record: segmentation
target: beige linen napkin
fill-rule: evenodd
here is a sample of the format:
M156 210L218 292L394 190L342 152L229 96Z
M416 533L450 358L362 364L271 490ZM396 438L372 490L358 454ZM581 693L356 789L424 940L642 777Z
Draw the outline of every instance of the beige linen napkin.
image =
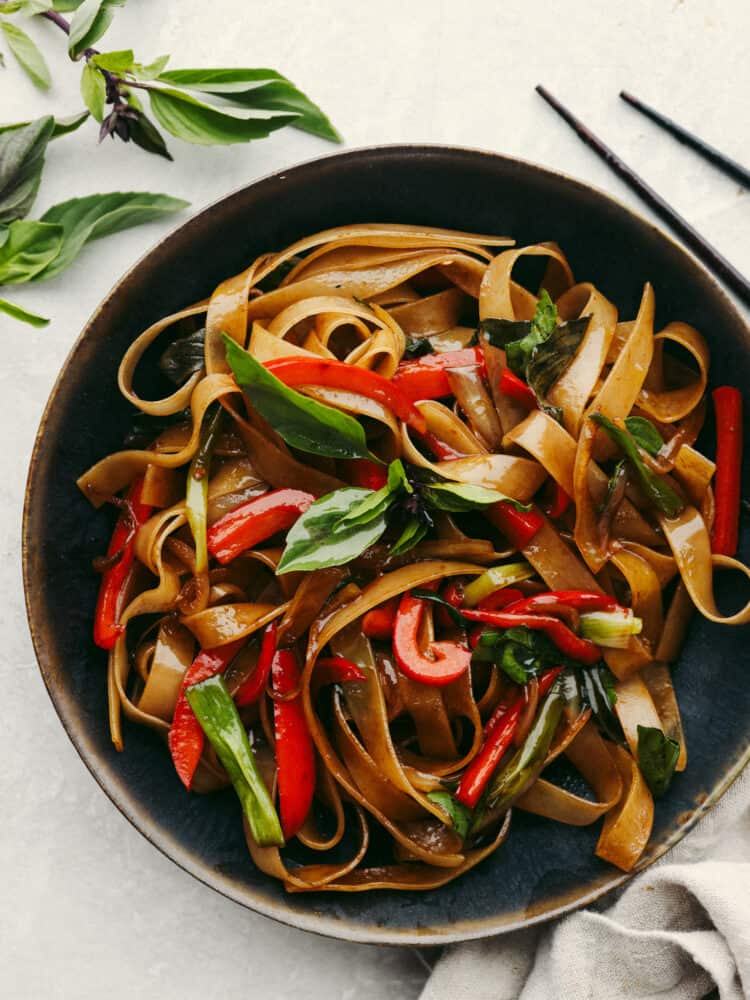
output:
M591 910L576 913L545 927L449 948L439 961L419 1000L627 1000L654 998L661 1000L699 1000L716 987L722 1000L741 1000L750 994L750 772L749 768L691 833L664 858L630 883L614 904L604 902L597 913Z

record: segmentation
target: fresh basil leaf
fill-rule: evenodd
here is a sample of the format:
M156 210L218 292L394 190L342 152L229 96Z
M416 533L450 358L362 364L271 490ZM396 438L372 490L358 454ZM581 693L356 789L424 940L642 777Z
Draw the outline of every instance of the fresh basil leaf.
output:
M645 780L654 796L659 797L666 792L670 784L680 752L680 746L675 740L666 737L660 728L637 725L638 743L638 763Z
M138 79L144 81L149 81L157 78L162 73L171 57L167 54L159 57L149 64L133 63L132 70L133 75Z
M52 6L54 10L64 13L77 10L85 0L53 0Z
M304 259L300 256L296 255L287 260L283 261L261 280L256 286L265 292L272 291L279 287L288 274Z
M667 481L647 467L640 456L636 442L626 429L621 428L601 413L594 413L589 416L596 425L604 429L611 439L622 451L636 475L641 489L648 500L669 518L676 517L684 508L683 500Z
M288 387L225 334L224 338L228 362L240 387L245 393L251 406L259 412L289 445L309 453L341 458L370 457L363 428L356 419L340 411L311 399Z
M50 115L20 127L0 133L0 225L5 225L25 216L34 202L41 178L46 148L54 129L54 120Z
M626 474L626 463L625 459L621 459L615 466L608 480L606 492L604 497L598 508L599 514L604 514L612 504L617 493L620 488L624 488L622 481Z
M147 152L161 156L170 161L173 159L160 132L143 111L137 110L137 117L128 120L130 141ZM128 100L132 103L132 97Z
M412 596L421 599L430 601L438 605L443 608L457 627L462 628L466 628L466 620L461 613L460 610L452 605L434 591L428 589L416 588L411 591Z
M85 0L75 8L74 16L71 20L68 42L69 55L74 59L78 59L85 51L93 46L106 32L114 16L115 8L125 5L125 0Z
M25 283L35 278L41 272L57 257L63 242L63 231L61 226L49 224L40 221L16 220L9 226L6 238L0 247L0 285Z
M187 94L173 89L148 91L152 111L159 124L175 137L191 143L207 145L242 143L267 137L270 133L296 121L296 115L279 115L266 118L244 118L232 115L199 101Z
M104 75L88 61L83 67L80 84L81 95L86 106L95 120L101 123L104 116L104 108L106 97L106 85Z
M407 478L403 464L400 459L396 459L389 464L387 475L387 487L393 494L403 489L406 493L413 494L413 489Z
M192 69L171 70L161 74L159 81L193 90L215 94L230 94L245 91L252 83L257 85L270 81L282 81L287 79L276 71L268 68L243 69L239 68L196 68Z
M15 319L35 327L40 327L48 325L50 321L46 318L28 311L15 304L0 298L0 312L4 313Z
M624 422L628 431L642 449L652 456L656 456L665 443L662 436L652 422L646 418L637 416L630 416L625 418Z
M50 208L42 217L41 221L62 225L64 233L64 240L60 253L40 277L42 281L54 277L70 264L86 243L124 230L132 227L161 219L188 206L188 202L162 194L143 192L114 192L105 194L96 194L63 202Z
M361 526L385 515L395 498L387 485L377 491L367 490L367 495L360 501L354 504L341 521L332 530L336 531L347 530L352 527Z
M560 325L544 341L534 348L525 368L526 380L540 400L544 400L548 392L570 365L581 343L589 323L589 316Z
M534 351L550 337L556 329L558 317L557 310L547 291L543 289L533 317L529 332L519 340L511 341L505 345L506 355L509 367L516 375L525 376L526 367L530 360Z
M626 742L621 725L617 716L613 710L617 700L614 676L605 663L601 662L579 672L582 689L581 693L585 702L590 706L594 718L604 735L614 742L624 746Z
M49 69L44 57L32 39L21 29L16 25L7 21L1 21L0 25L10 48L20 65L34 85L40 89L49 89L52 81Z
M355 487L348 487L333 492L314 502L289 530L285 548L276 571L278 575L294 571L308 571L345 564L360 555L380 538L386 527L386 512L362 525L357 524L345 530L337 531L336 526L352 505L362 501L371 491Z
M134 64L134 53L132 49L126 49L97 54L91 58L90 63L101 69L117 74L123 74L128 72Z
M467 838L472 819L472 812L447 791L436 791L428 793L427 798L442 808L449 817L451 826L463 840Z
M420 337L418 338L406 336L406 344L404 352L404 358L411 360L434 352L428 337Z
M75 115L66 117L66 118L55 119L50 139L54 139L71 133L77 130L89 117L89 112L85 111ZM27 127L33 123L29 121L0 125L0 135L13 131ZM0 150L0 162L2 159L2 153Z
M524 684L547 669L562 665L566 662L555 645L541 632L533 631L525 626L519 626L499 631L492 630L483 633L472 655L473 660L480 662L495 662L515 683Z
M474 510L501 501L508 502L517 510L526 512L532 508L529 504L525 505L501 493L471 484L455 483L435 483L421 488L422 496L426 502L437 509L453 512L464 512Z
M51 0L13 0L0 5L0 13L9 14L19 12L26 16L32 16L49 10L52 6Z
M159 361L159 367L163 375L177 385L182 385L189 377L202 369L205 362L205 328L201 328L172 342L164 351Z
M429 530L429 525L423 520L417 517L413 517L408 520L401 534L395 542L391 545L389 555L394 556L401 555L410 550L422 540Z

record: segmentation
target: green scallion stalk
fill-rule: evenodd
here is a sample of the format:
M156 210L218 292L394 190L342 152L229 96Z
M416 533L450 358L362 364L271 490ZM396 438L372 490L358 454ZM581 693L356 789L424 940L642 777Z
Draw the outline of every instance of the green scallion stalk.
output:
M633 610L629 608L610 612L599 611L580 615L580 627L581 635L600 646L611 648L627 648L631 636L640 634L642 630L642 620L634 615Z
M464 588L464 599L467 606L473 607L490 594L497 590L531 578L535 575L535 569L526 562L518 562L510 564L493 567L487 570Z
M221 675L216 675L186 689L186 697L206 736L214 748L239 797L254 840L261 846L283 846L284 840L278 816L267 788L259 772L247 734L231 696Z
M199 447L191 463L188 474L186 488L185 513L194 539L196 564L194 569L197 576L208 568L207 533L208 483L211 459L218 435L222 417L222 406L218 403L214 403L204 416Z

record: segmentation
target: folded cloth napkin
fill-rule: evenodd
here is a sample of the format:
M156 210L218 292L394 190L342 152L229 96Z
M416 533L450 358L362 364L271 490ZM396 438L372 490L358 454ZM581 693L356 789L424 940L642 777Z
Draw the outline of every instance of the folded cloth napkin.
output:
M448 948L439 961L419 1000L628 1000L657 997L661 1000L699 1000L716 987L721 1000L741 1000L750 994L750 772L748 768L690 835L653 866L629 883L614 904L606 900L597 911L589 910L570 915L554 924Z

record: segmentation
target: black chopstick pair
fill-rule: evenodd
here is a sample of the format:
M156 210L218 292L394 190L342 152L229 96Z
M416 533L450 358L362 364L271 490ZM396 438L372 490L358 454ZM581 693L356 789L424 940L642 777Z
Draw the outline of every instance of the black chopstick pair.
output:
M535 88L541 96L607 164L633 190L676 232L702 261L734 291L746 304L750 305L750 282L707 240L696 230L608 146L592 132L548 91L540 84ZM674 122L627 93L621 92L622 99L644 114L744 186L750 189L750 171Z

